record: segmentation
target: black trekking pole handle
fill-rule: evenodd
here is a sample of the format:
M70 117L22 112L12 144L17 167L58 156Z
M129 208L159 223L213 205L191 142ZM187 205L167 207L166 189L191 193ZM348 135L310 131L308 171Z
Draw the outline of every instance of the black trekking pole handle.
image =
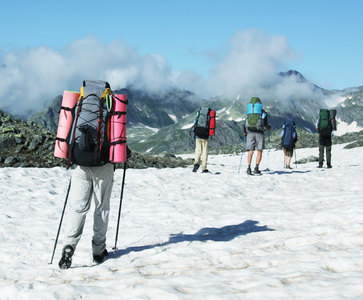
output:
M71 179L70 179L66 196L62 213L56 237L53 251L51 259L49 263L50 264L52 264L55 253L56 248L59 236L62 223L66 207L70 190L71 184Z
M118 217L116 233L115 240L115 246L111 249L114 251L118 250L117 249L117 244L119 228L121 213L122 204L123 196L124 187L126 171L127 166L127 162L125 162L124 165L124 169L122 182L121 189L120 201L119 208Z

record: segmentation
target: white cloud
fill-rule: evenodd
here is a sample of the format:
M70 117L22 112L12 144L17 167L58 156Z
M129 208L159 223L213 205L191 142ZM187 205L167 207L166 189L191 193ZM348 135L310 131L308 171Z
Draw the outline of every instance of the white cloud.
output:
M273 36L256 29L237 31L229 41L228 46L224 49L216 49L210 50L219 53L210 71L209 78L205 78L192 70L173 71L165 56L158 54L148 54L143 56L123 41L119 40L106 44L99 39L93 36L77 40L60 50L50 48L45 46L29 49L14 50L0 55L0 107L13 114L17 115L30 110L34 112L44 109L47 103L65 90L78 90L84 79L98 79L108 81L113 89L124 88L131 85L135 87L146 89L153 92L160 92L173 87L177 87L190 90L203 97L222 95L234 97L239 94L246 98L257 95L262 96L273 94L277 97L287 97L298 92L303 93L311 93L310 88L299 83L294 79L287 79L276 75L282 70L286 70L289 62L296 58L295 53L289 46L286 38L282 36Z
M286 38L277 36L272 36L256 29L239 31L229 40L229 50L221 62L211 69L210 76L207 86L209 90L215 90L215 93L220 93L234 95L242 90L254 93L262 88L263 89L272 85L276 82L278 71L285 67L285 62L293 58L295 53L288 46Z
M84 79L99 79L108 81L113 89L124 88L131 84L137 87L141 87L155 92L169 88L172 84L172 71L165 57L157 54L149 54L143 57L136 50L119 40L106 44L94 37L90 37L75 41L61 50L52 49L44 46L30 49L24 49L12 51L0 56L0 75L2 79L0 83L0 107L15 115L21 115L29 111L35 112L44 109L45 105L56 96L62 94L64 90L78 90Z

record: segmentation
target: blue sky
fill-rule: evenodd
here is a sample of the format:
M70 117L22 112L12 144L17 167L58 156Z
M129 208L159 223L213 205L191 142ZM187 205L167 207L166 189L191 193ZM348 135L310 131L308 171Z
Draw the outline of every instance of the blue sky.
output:
M363 28L362 16L363 0L317 0L313 1L261 0L248 1L240 0L197 0L109 1L45 1L41 0L27 1L12 0L3 4L0 13L0 57L2 78L7 78L5 83L0 84L0 102L16 85L15 80L27 80L24 74L37 77L27 84L33 86L41 83L41 78L50 78L56 83L45 82L52 92L57 91L56 84L72 85L66 79L66 72L74 80L89 75L95 76L102 65L108 70L103 76L125 84L141 78L140 69L144 80L154 77L148 84L153 86L162 84L164 76L179 83L181 87L192 88L191 82L214 88L219 81L224 86L231 84L232 89L238 85L230 82L239 80L249 85L248 73L253 78L274 72L296 69L312 82L326 89L340 89L363 85L363 64L362 60ZM246 70L244 74L236 70L228 72L233 67ZM58 77L43 75L58 72ZM111 65L120 65L118 70L113 69ZM210 84L204 85L200 82L209 80ZM86 70L83 74L74 68ZM240 55L244 50L249 55ZM95 65L89 68L88 63Z

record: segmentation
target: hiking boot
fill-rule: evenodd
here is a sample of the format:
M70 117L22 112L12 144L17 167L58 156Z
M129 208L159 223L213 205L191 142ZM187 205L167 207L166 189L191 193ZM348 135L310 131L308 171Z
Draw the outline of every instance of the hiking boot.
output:
M292 168L289 164L288 166L287 164L286 169L292 169Z
M247 168L247 174L250 175L252 174L251 169L252 168Z
M199 168L199 164L194 164L193 170L191 171L196 172L197 172L197 171Z
M209 173L209 170L208 169L204 169L203 171L202 169L202 173Z
M261 174L261 173L258 168L259 167L255 167L254 172L254 174Z
M60 269L69 269L71 266L72 261L72 257L74 253L74 250L72 246L68 245L64 247L62 252L62 256L59 262L59 265Z
M332 168L332 165L331 164L327 164L327 168Z
M102 253L98 255L94 254L93 255L93 260L97 263L102 263L105 257L108 256L108 252L106 248Z
M319 163L318 168L322 168L323 166L323 164L321 163Z

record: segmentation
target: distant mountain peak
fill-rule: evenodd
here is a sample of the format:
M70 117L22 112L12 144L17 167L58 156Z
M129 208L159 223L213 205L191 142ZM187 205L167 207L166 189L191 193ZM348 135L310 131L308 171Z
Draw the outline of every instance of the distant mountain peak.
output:
M286 72L280 72L277 74L283 77L287 77L294 76L298 79L298 82L303 82L301 83L307 82L307 81L303 75L299 72L295 70L290 70Z

